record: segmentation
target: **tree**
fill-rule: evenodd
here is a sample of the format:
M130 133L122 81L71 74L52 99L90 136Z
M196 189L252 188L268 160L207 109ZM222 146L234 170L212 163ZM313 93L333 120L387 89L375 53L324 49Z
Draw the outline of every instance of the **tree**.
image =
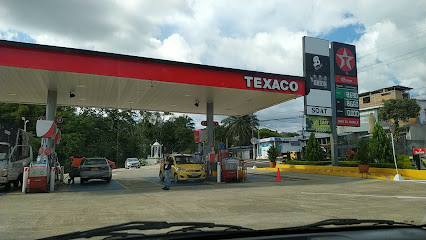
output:
M324 160L325 156L324 151L322 150L320 145L318 141L316 140L315 135L312 131L308 140L306 150L305 156L305 160L310 161L320 161Z
M384 101L383 107L379 109L379 120L390 121L392 118L395 122L395 138L398 143L399 140L399 121L408 121L409 119L417 117L421 108L417 103L415 99L391 99Z
M271 162L275 162L277 157L278 157L279 154L278 151L277 147L273 146L272 146L268 149L267 154L268 152L268 158L270 161Z
M252 136L252 130L254 130L259 124L259 120L258 120L256 115L246 115L242 116L232 116L224 119L222 122L227 131L229 137L235 139L237 145L247 145L251 144L250 140Z
M373 135L370 141L369 146L369 150L371 158L377 162L392 162L392 148L391 143L388 137L383 129L377 121L372 134Z
M275 131L273 131L269 129L265 128L261 128L260 130L259 128L259 135L260 139L270 137L281 137L281 134Z

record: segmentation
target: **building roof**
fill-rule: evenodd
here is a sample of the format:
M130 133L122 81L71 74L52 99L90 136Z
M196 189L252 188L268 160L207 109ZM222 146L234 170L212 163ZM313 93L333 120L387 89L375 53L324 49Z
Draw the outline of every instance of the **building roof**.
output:
M360 97L365 96L372 94L381 93L383 92L383 90L389 91L393 90L404 91L410 90L413 88L397 85L394 86L385 88L382 88L377 90L361 93L359 95Z

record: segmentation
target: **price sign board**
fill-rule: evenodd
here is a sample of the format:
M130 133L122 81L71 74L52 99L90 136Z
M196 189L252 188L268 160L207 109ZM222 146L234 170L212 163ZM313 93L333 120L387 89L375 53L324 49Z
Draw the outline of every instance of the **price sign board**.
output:
M358 92L357 72L356 63L356 59L355 46L336 42L332 42L332 52L334 55L334 65L336 104L336 110L337 126L352 126L359 127L360 125L359 99Z

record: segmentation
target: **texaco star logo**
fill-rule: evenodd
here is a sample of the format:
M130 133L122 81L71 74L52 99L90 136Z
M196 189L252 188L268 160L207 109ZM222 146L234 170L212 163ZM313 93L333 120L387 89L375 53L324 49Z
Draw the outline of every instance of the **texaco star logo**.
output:
M347 48L342 47L342 48L339 49L336 54L336 61L339 68L346 72L348 72L352 70L355 65L355 59L353 53Z

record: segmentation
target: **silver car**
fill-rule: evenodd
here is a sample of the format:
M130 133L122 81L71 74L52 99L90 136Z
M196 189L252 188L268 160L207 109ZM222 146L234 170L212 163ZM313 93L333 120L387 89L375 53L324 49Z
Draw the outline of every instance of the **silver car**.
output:
M83 184L89 180L90 179L102 179L107 181L109 184L112 178L112 170L109 164L108 163L107 159L103 158L87 158L85 159L84 159L80 166L80 183Z
M125 168L128 169L132 167L139 168L140 168L141 165L139 159L135 158L127 158L125 162Z

